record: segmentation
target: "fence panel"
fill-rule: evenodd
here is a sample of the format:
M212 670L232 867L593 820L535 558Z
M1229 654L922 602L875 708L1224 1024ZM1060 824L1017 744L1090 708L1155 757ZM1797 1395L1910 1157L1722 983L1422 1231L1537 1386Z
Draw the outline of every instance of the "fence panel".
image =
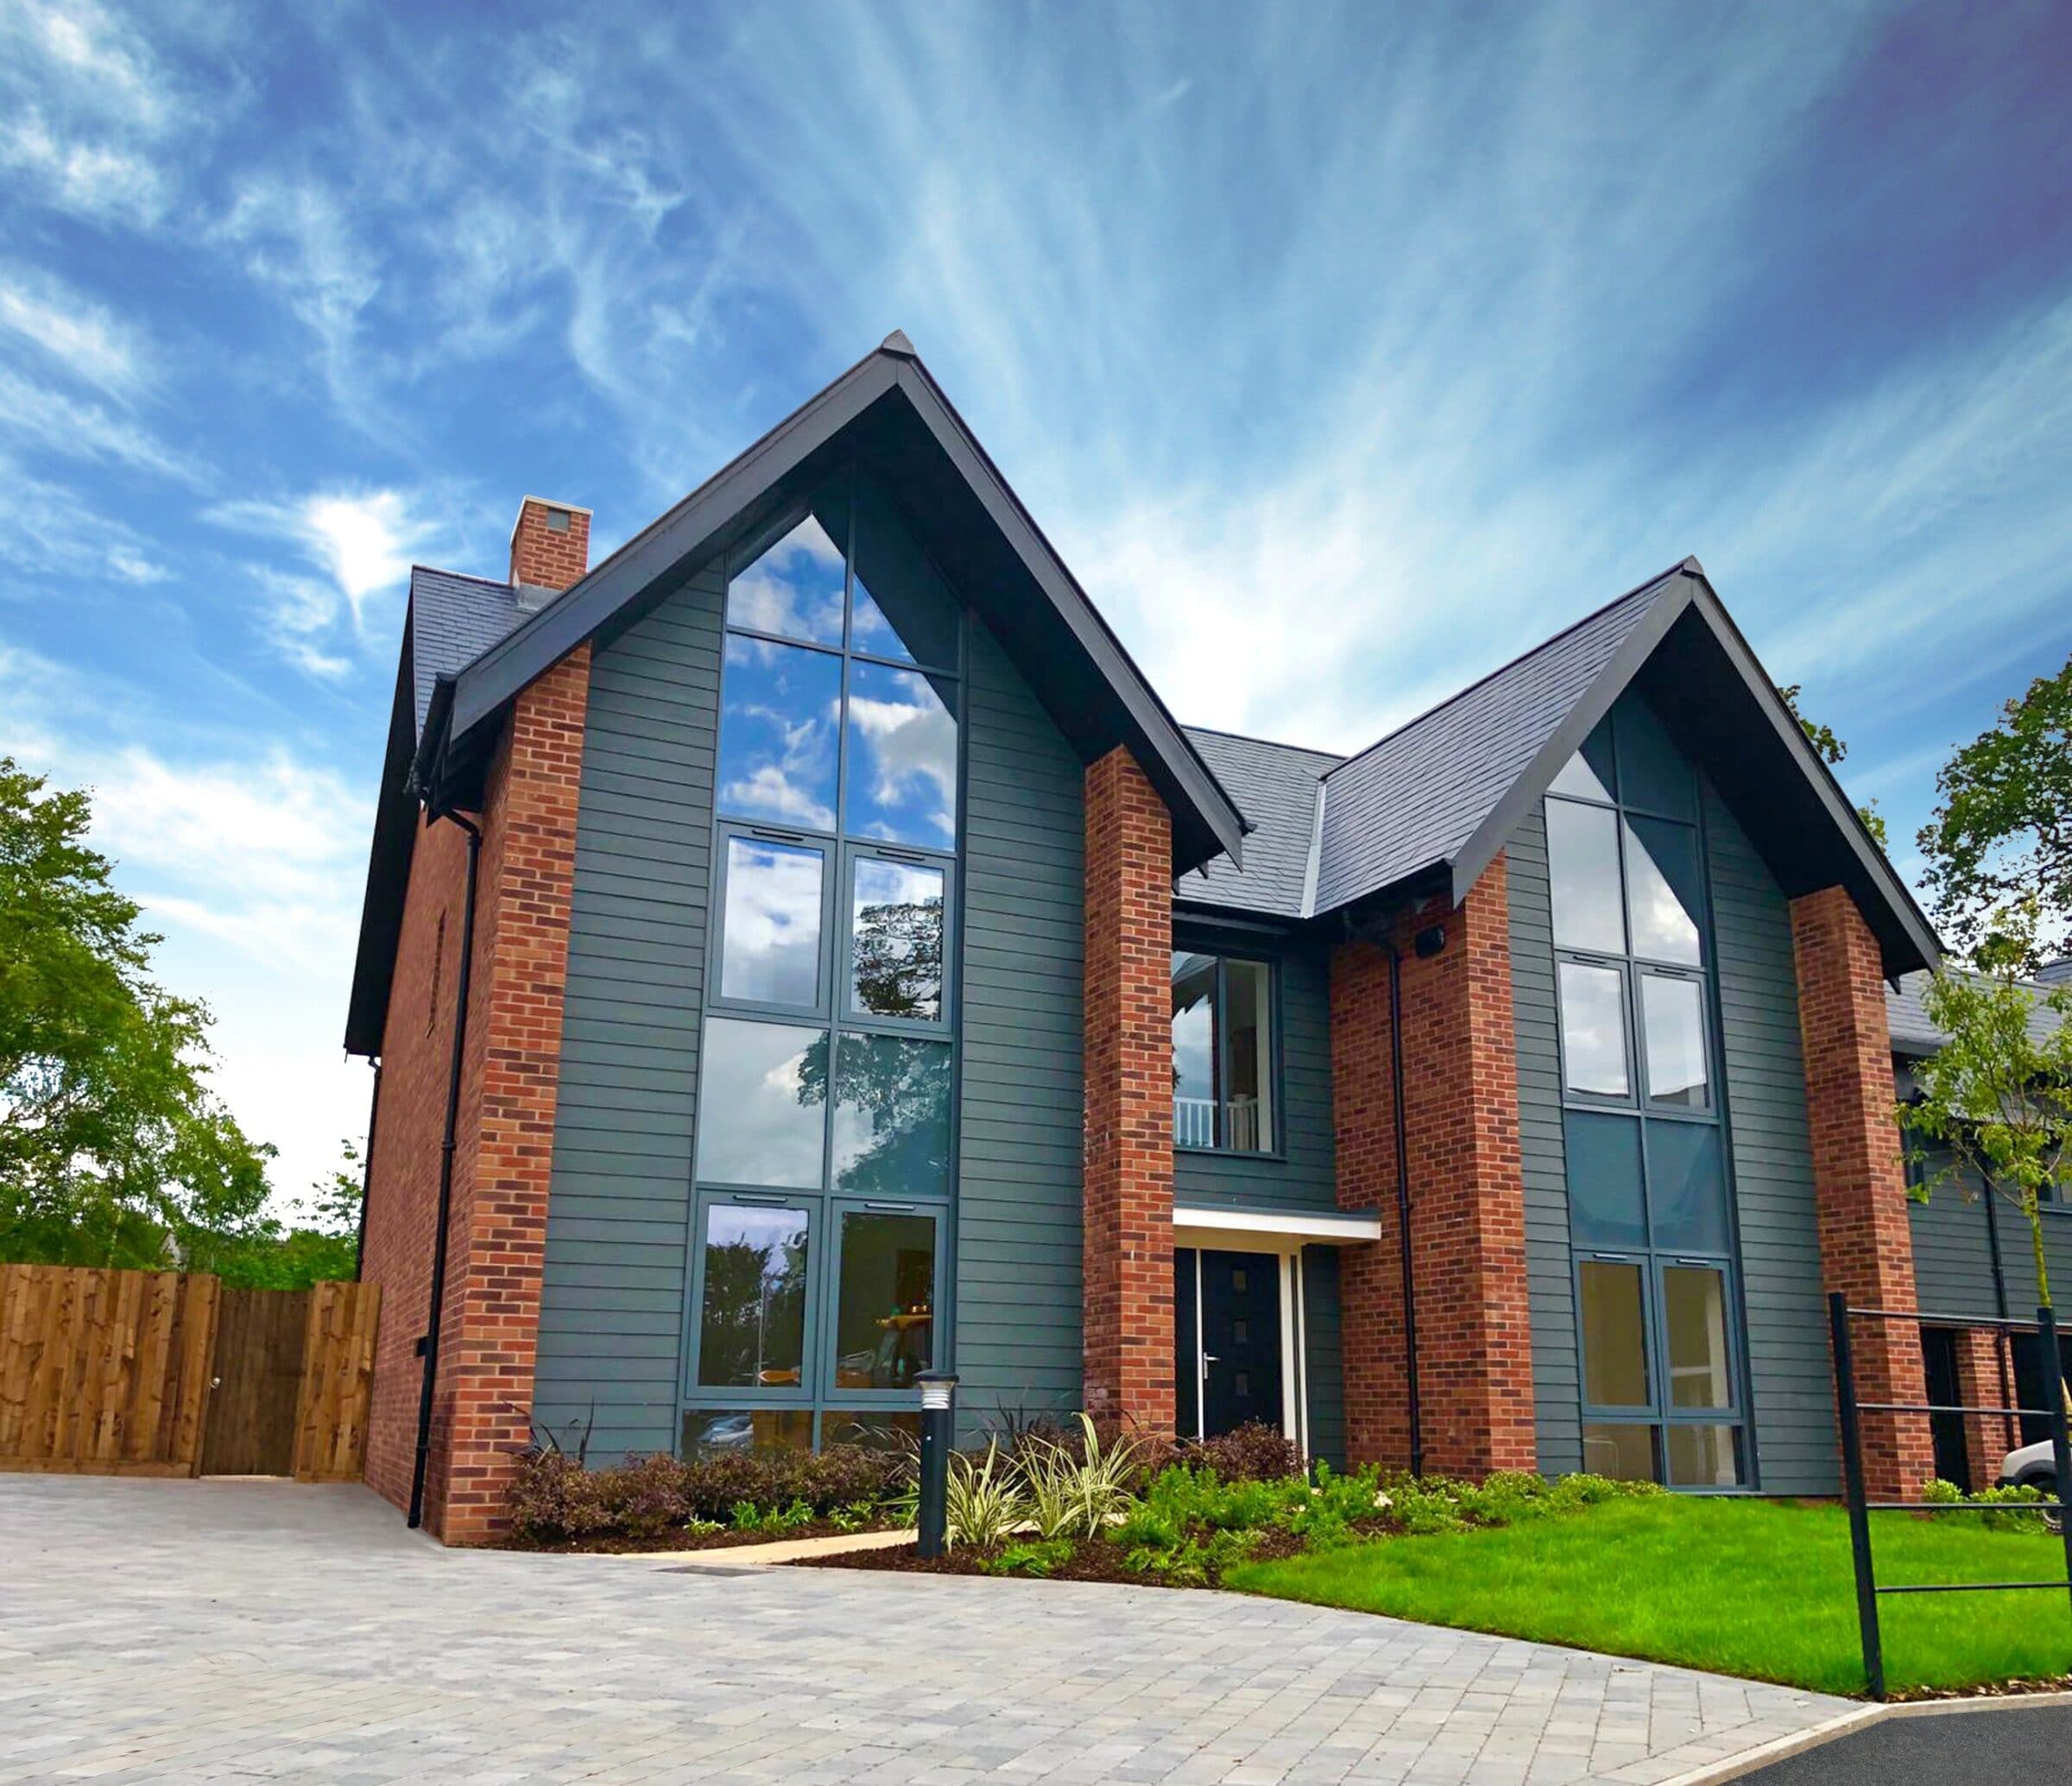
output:
M354 1283L320 1283L311 1291L294 1460L294 1474L302 1481L357 1481L363 1474L380 1299L379 1285Z

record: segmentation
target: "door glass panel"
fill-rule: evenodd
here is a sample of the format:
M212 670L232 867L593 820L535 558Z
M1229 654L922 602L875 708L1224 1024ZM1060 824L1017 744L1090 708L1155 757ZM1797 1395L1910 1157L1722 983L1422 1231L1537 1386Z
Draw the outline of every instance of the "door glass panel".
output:
M851 601L850 647L853 651L950 670L957 666L960 605L879 496L864 491L857 502L856 557Z
M1553 925L1556 943L1563 947L1603 953L1623 954L1627 943L1620 907L1616 815L1603 809L1556 799L1547 802L1546 811Z
M845 1032L837 1043L832 1171L836 1187L869 1196L945 1195L949 1190L951 1053L945 1043Z
M919 672L856 661L850 667L847 727L848 754L845 828L851 835L948 851L955 847L957 739L955 716L935 678Z
M1702 1109L1709 1104L1709 1070L1703 1030L1702 988L1693 981L1649 975L1641 977L1648 1097L1652 1102Z
M842 1215L836 1322L834 1387L838 1390L909 1390L915 1373L931 1366L936 1248L936 1220L926 1215L850 1210Z
M1630 808L1694 820L1696 817L1696 781L1690 765L1645 702L1631 696L1619 703L1615 719L1618 774L1623 803Z
M715 1203L706 1209L698 1343L698 1381L701 1386L792 1389L802 1385L806 1303L808 1214L803 1209Z
M1696 1487L1733 1487L1741 1484L1739 1439L1740 1429L1732 1426L1671 1424L1665 1429L1669 1484L1673 1486Z
M1601 723L1585 741L1581 749L1559 772L1550 786L1551 792L1610 804L1614 798L1613 753L1608 723Z
M1724 1272L1716 1268L1665 1265L1662 1273L1671 1406L1689 1409L1725 1408L1733 1405L1727 1338Z
M1636 1118L1571 1111L1565 1114L1566 1160L1571 1236L1576 1245L1616 1248L1643 1247L1648 1241L1642 1184L1639 1124Z
M1214 956L1176 952L1172 958L1171 988L1175 1145L1210 1149L1219 1145L1213 1018L1216 963Z
M1558 965L1565 1088L1571 1092L1624 1098L1630 1095L1624 1002L1625 974L1614 969L1563 960Z
M749 1410L727 1408L685 1410L682 1422L682 1448L685 1456L716 1450L811 1450L812 1446L812 1411L798 1408Z
M1229 1076L1223 1145L1239 1151L1268 1151L1273 1146L1271 1100L1271 1059L1270 969L1264 963L1230 960L1225 962L1224 1025Z
M1696 832L1691 827L1644 818L1626 820L1627 891L1633 933L1632 953L1637 957L1696 965L1702 961L1698 918L1701 908Z
M728 625L838 647L842 641L844 575L843 550L837 538L846 531L845 504L837 497L816 502L816 512L801 520L729 580L725 618Z
M1643 1424L1587 1423L1582 1429L1583 1470L1617 1480L1652 1481L1657 1480L1654 1450L1654 1428Z
M717 800L723 815L809 830L832 831L835 824L837 717L840 707L842 659L818 651L730 634L725 646L725 693L720 725Z
M850 991L850 1009L868 1015L935 1022L944 1016L944 872L938 867L859 856L852 868Z
M1656 1247L1723 1255L1729 1250L1729 1228L1721 1140L1718 1130L1709 1125L1651 1120L1646 1125L1651 1222Z
M817 848L735 836L727 837L726 890L722 942L721 994L726 999L812 1007L819 1003L824 852Z
M713 1018L705 1026L698 1111L697 1171L701 1182L818 1190L822 1183L824 1125L829 1037L820 1029Z
M1639 1264L1587 1259L1580 1266L1585 1378L1584 1399L1589 1404L1606 1407L1645 1406L1649 1404L1642 1272Z

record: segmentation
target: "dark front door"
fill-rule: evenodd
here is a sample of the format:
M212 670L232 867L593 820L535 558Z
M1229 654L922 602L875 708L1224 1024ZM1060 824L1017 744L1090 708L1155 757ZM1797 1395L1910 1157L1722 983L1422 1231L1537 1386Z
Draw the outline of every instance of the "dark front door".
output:
M1273 1255L1203 1250L1199 1255L1201 1417L1203 1436L1215 1436L1254 1421L1279 1428L1282 1422L1281 1343L1279 1259Z
M1927 1328L1920 1332L1928 1403L1949 1408L1961 1403L1957 1356L1957 1332L1949 1328ZM1984 1486L1972 1483L1964 1429L1964 1416L1945 1411L1930 1416L1935 1471L1937 1479L1964 1487Z

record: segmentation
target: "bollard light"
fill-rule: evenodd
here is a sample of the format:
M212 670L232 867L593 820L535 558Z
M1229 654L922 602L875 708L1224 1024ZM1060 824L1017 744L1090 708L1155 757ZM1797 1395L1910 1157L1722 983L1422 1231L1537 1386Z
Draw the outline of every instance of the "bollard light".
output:
M940 1556L945 1548L947 1489L950 1454L952 1447L954 1394L958 1378L952 1373L931 1370L918 1373L914 1379L920 1393L921 1416L918 1518L918 1555L925 1560Z

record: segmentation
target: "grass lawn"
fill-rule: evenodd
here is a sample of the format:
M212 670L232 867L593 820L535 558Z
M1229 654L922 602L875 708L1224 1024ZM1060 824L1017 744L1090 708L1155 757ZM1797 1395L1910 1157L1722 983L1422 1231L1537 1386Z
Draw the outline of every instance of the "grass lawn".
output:
M1387 1540L1233 1568L1226 1585L1254 1593L1650 1659L1852 1695L1864 1691L1847 1518L1840 1506L1663 1496L1610 1502L1573 1515L1450 1535ZM2072 1609L2063 1594L2029 1593L1880 1597L1888 1690L1959 1687L2072 1671ZM2065 1559L2060 1540L2045 1535L1981 1530L1980 1514L1957 1513L1921 1520L1903 1513L1873 1516L1873 1546L1880 1582L2063 1579Z

